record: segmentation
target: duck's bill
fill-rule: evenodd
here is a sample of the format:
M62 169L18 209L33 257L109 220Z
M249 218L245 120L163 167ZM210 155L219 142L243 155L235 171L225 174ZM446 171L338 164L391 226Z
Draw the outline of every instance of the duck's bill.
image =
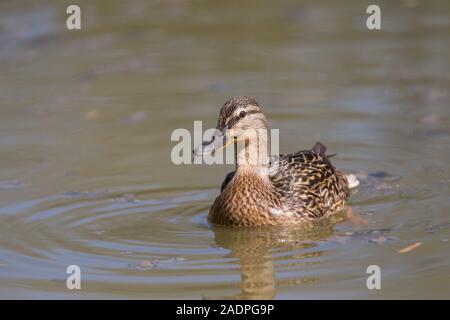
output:
M219 151L225 148L229 144L232 139L228 139L226 135L219 131L217 131L212 137L210 141L204 141L201 146L197 147L194 151L194 155L199 157L203 156L207 156L214 155L214 153Z

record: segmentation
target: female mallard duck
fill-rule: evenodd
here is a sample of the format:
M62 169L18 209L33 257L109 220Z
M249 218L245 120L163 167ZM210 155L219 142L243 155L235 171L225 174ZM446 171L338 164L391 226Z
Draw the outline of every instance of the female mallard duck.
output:
M276 162L270 159L267 152L269 145L268 124L259 104L252 98L243 96L233 98L226 102L220 112L216 133L209 142L205 142L195 151L195 155L210 155L222 149L233 142L244 141L244 145L235 153L237 169L227 175L222 185L221 192L214 202L209 213L209 221L214 224L236 226L255 226L297 224L307 221L312 221L332 215L344 209L350 188L355 186L359 183L353 175L347 176L333 167L325 153L326 149L324 145L318 142L312 149L280 156ZM254 131L266 133L254 135Z

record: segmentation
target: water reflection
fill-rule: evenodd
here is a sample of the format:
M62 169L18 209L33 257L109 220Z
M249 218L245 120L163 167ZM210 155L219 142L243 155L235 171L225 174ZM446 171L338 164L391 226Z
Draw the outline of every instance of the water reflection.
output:
M277 268L287 269L296 268L309 264L321 263L319 259L324 252L317 247L317 242L324 241L333 235L333 225L338 221L342 221L342 217L338 217L333 221L329 220L306 227L293 226L288 228L282 227L236 228L214 227L214 241L219 246L231 250L228 257L237 258L240 268L241 281L239 294L230 296L210 297L216 299L274 299L278 288L309 283L314 283L320 280L315 276L310 276L281 279L277 279L276 274Z

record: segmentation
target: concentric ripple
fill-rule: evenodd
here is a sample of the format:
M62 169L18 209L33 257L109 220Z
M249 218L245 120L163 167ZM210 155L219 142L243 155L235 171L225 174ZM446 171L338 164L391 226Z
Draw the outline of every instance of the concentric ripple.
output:
M379 230L369 227L362 232L345 232L350 229L344 224L337 227L332 222L325 222L313 228L281 228L233 229L210 226L206 218L208 210L217 191L213 189L184 190L141 187L137 186L114 190L88 192L80 191L71 191L61 194L4 206L0 211L0 234L2 245L2 271L8 271L7 285L17 287L17 283L33 283L34 290L46 292L49 296L67 294L64 283L66 267L73 264L79 265L83 273L83 295L122 296L125 290L128 297L201 297L209 299L274 298L279 288L319 286L333 262L327 256L341 247L366 245L374 230L385 235L389 234L389 229ZM401 191L393 188L385 192L372 193L373 185L363 182L359 194L355 195L354 207L363 212L375 203L381 202L388 205L401 199ZM14 238L3 236L14 233Z

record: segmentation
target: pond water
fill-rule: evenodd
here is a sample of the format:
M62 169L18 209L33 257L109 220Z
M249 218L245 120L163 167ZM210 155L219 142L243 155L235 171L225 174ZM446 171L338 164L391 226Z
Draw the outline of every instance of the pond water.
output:
M367 1L321 2L226 1L222 3L203 1L77 1L82 11L82 31L68 31L65 26L67 1L1 1L0 14L0 298L149 298L229 299L252 298L299 299L320 298L450 298L450 2L409 0L382 3L382 30L370 31L365 28ZM280 129L281 154L309 148L318 140L326 144L330 153L339 153L332 161L339 169L357 174L362 182L350 198L353 212L366 220L365 224L323 222L313 229L285 228L236 229L213 227L206 220L208 211L230 166L174 165L171 161L171 132L177 128L193 129L193 120L203 120L204 128L215 126L220 107L228 98L238 95L251 95L261 103L272 127ZM66 267L77 264L81 269L81 290L66 289ZM367 290L367 266L378 265L381 270L381 290ZM419 247L404 254L398 251L420 241Z

